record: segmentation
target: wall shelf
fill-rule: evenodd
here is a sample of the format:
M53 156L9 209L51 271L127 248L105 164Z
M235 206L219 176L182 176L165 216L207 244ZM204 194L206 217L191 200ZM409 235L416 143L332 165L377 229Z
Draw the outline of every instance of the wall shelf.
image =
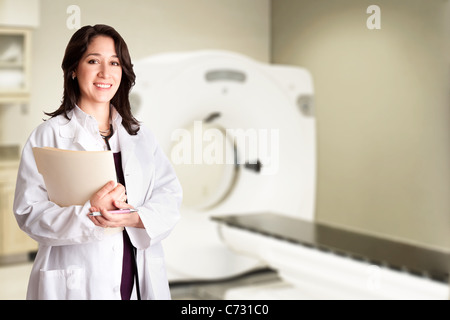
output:
M30 90L31 38L31 30L20 28L0 28L0 104L21 103L29 103Z

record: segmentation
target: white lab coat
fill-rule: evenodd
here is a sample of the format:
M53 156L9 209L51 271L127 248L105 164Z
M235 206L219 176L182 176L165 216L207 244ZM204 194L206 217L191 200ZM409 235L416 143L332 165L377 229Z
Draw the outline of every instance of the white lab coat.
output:
M70 121L63 116L54 117L44 122L33 131L24 147L18 174L14 203L14 212L20 228L39 243L39 249L31 272L26 299L121 299L120 290L122 268L123 246L122 232L113 234L104 233L106 229L94 225L87 216L90 206L89 200L82 206L60 207L49 200L42 176L38 173L31 147L49 146L63 149L92 151L99 150L98 144L89 132L85 124L80 124L72 110L69 115ZM132 243L137 249L137 262L141 295L142 299L171 299L165 268L161 241L168 235L179 219L179 211L182 195L182 189L171 165L149 130L143 125L136 136L129 135L122 125L118 114L119 119L117 133L121 148L123 170L127 192L128 203L137 208L145 229L126 228ZM137 296L134 289L132 299ZM91 131L99 130L92 126Z

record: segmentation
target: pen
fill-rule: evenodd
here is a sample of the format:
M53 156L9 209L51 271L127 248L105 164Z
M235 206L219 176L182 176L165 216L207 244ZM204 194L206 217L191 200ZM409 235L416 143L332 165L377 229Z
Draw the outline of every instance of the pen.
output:
M138 212L138 210L134 209L121 209L117 210L113 210L107 212L109 213L114 214L122 214L127 213ZM93 216L101 216L101 212L92 212L88 215Z

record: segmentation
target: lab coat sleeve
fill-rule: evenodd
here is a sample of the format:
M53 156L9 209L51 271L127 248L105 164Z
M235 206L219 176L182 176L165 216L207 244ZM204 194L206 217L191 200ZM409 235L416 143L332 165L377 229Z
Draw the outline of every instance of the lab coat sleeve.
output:
M180 218L180 207L182 200L182 188L171 164L155 140L154 145L153 157L154 161L152 178L145 196L145 201L141 206L137 206L140 217L144 225L145 229L127 228L127 231L134 246L139 249L143 249L156 244L168 236Z
M20 228L32 238L38 242L45 245L53 246L77 244L90 242L103 239L104 233L103 228L95 226L87 216L90 206L89 200L82 206L61 207L50 201L49 201L43 178L39 173L35 162L32 147L42 144L52 146L52 142L45 139L36 138L36 132L34 132L23 148L22 156L17 177L13 208L16 219Z

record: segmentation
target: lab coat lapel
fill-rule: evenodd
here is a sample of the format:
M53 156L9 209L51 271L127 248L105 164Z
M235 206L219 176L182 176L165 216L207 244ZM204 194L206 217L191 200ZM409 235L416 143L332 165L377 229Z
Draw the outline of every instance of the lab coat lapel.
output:
M118 131L118 135L121 153L122 162L122 166L125 173L125 171L126 167L131 155L133 154L138 140L138 135L129 135L128 133L123 126L119 126Z

